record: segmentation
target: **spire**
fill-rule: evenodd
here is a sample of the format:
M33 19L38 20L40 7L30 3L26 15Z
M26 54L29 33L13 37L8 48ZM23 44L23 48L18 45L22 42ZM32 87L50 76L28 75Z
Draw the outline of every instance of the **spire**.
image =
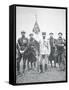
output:
M40 30L37 20L37 15L35 13L35 22L33 30L34 33L37 34L41 31Z
M37 23L37 14L35 14L35 19Z

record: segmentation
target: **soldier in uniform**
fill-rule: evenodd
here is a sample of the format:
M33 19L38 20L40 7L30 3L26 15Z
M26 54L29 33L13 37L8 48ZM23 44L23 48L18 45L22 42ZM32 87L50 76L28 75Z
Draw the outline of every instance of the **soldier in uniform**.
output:
M51 67L53 67L52 65L52 61L54 61L54 68L55 66L56 68L56 63L54 54L55 52L55 39L53 37L54 34L51 32L50 34L49 32L50 38L49 39L51 52L50 53L49 59L51 64Z
M30 38L29 39L29 47L31 47L32 51L32 52L36 58L36 42L38 42L34 39L33 34L32 32L30 35L29 33ZM36 64L35 61L32 61L36 59L34 59L32 60L31 61L31 69L33 66L32 67L32 63L34 66L35 68ZM28 63L28 69L29 67L29 61ZM34 62L35 63L33 63L33 62Z
M29 40L29 46L34 47L34 50L35 48L38 52L39 50L39 43L35 38L34 40L33 33L32 33L28 35L30 36Z
M64 47L64 41L62 37L63 34L60 32L58 34L57 45L56 43L57 49L58 57L57 55L59 67L59 69L61 64L63 60Z
M64 49L63 58L63 62L64 66L63 71L67 70L66 69L66 40L64 38Z
M42 32L42 41L40 41L40 72L45 72L47 70L48 58L48 57L50 53L50 45L48 40L46 40L46 32Z
M23 56L23 54L26 49L28 45L28 40L25 36L25 32L23 30L21 33L21 38L19 38L17 42L18 42L18 50L19 52L17 62L17 70L19 74L20 72L20 62ZM25 63L26 65L26 60L24 58L23 60L23 70L24 72L26 66Z
M29 45L30 47L34 47L34 44L35 40L33 36L33 33L29 34L30 38L29 39Z

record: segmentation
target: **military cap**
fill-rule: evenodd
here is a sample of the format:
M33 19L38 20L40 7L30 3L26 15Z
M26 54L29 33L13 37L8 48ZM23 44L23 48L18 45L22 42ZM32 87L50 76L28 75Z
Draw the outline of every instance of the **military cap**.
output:
M33 36L33 33L30 33L29 36Z
M25 31L21 31L21 35L22 34L24 33L25 35Z
M60 31L58 34L59 36L59 34L63 35Z
M46 32L42 32L42 35L45 36L46 34Z
M50 34L49 32L49 35L53 35L52 31Z

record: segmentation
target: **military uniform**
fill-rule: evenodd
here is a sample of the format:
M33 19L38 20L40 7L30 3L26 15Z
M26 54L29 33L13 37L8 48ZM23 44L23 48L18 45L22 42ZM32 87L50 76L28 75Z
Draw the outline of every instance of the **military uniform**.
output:
M64 48L63 59L64 69L62 70L66 70L66 40L64 38Z
M50 53L50 45L48 40L44 40L40 42L40 69L43 65L43 71L46 71L48 62L48 57ZM41 65L42 65L42 66L41 67Z
M32 38L30 39L29 40L29 46L34 48L35 44L35 40L36 39Z
M49 39L51 52L50 53L49 59L51 64L51 68L52 66L52 60L54 60L54 64L56 63L55 60L55 55L54 57L55 49L55 39L52 37L49 38ZM53 65L55 66L57 65Z
M48 40L45 40L46 33L44 32L42 33L43 37L43 40L40 40L40 72L43 72L47 70L48 58L48 57L50 53L50 45Z
M28 43L29 46L32 50L33 55L36 57L36 50L37 46L36 48L36 42L37 42L34 38L30 38L28 42L29 44ZM36 65L35 61L33 61L34 60L36 59L34 59L32 60L31 59L31 69L33 67L32 64L34 62L34 68ZM29 61L28 63L28 69L29 67Z
M59 65L59 67L61 63L63 58L64 47L64 43L62 37L59 37L57 40L57 45L56 43L57 49L58 56L56 57L58 57L58 61Z
M28 39L24 37L25 38L19 38L18 41L18 50L19 52L17 62L17 69L18 73L20 69L20 63L21 59L23 56L22 50L23 51L24 51L28 45ZM27 61L23 60L23 69L25 69L25 66L26 62Z

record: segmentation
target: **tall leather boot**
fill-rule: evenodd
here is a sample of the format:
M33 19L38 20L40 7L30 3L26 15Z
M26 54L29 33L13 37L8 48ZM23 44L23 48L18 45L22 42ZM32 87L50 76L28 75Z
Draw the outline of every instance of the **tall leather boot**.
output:
M47 69L47 64L45 64L45 72Z
M23 65L23 74L25 70L25 67L27 66Z
M42 65L40 65L40 73L44 72L43 71Z
M19 76L20 72L20 62L17 62L17 73Z

